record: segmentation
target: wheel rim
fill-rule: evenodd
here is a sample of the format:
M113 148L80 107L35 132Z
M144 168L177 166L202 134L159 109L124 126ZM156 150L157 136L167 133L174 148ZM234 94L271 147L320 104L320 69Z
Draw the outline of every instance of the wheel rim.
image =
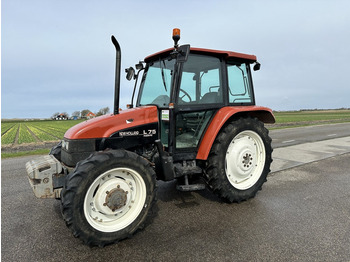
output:
M262 173L264 167L266 156L265 147L263 142L260 136L256 132L249 130L240 133L233 138L228 147L226 154L225 163L225 167L226 175L230 183L236 188L240 190L248 189L254 185L259 179Z
M84 214L89 224L94 228L103 232L113 232L121 230L125 228L133 222L140 214L145 204L147 195L145 182L139 173L134 170L126 168L116 168L107 171L96 178L87 191L84 202Z

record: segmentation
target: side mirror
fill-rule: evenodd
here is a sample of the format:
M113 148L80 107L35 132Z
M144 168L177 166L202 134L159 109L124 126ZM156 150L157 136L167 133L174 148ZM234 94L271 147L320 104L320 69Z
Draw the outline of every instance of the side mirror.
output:
M141 70L144 69L144 66L142 61L139 61L139 63L135 65L135 66L137 70Z
M256 62L254 66L253 65L253 70L256 71L260 70L261 64L257 62Z
M126 78L128 81L129 79L129 81L133 79L135 74L135 71L133 67L128 67L130 68L125 69L126 74L127 73Z

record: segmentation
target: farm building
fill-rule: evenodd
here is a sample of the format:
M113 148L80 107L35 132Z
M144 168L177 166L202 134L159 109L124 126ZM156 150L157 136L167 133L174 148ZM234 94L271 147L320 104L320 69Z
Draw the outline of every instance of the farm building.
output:
M62 113L54 117L55 120L68 120L68 116L66 114Z
M86 116L87 119L90 119L96 117L96 114L95 114L91 112L89 112Z

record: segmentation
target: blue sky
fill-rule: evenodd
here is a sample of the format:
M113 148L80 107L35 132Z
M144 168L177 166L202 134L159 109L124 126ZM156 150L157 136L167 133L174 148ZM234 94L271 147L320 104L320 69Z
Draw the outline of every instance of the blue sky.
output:
M34 0L30 1L2 0L1 13L1 118L46 118L57 112L66 112L71 113L78 110L89 109L94 112L105 106L113 107L115 51L110 39L112 33L118 39L122 50L121 108L130 102L133 84L125 80L123 71L148 55L172 46L171 32L174 27L181 28L181 37L180 44L191 44L191 46L226 50L255 54L262 65L260 71L253 74L257 104L270 107L275 110L297 110L301 109L350 107L350 91L347 76L349 75L350 47L350 1L234 1L204 1L160 1L78 0L72 1Z

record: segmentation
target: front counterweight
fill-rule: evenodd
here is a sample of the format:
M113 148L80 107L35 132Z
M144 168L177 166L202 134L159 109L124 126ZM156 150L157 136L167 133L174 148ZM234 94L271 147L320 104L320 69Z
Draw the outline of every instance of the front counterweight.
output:
M32 160L26 163L26 167L28 178L34 193L37 198L59 198L61 189L54 189L53 182L53 176L61 173L63 169L61 163L52 155L46 155L34 160Z

